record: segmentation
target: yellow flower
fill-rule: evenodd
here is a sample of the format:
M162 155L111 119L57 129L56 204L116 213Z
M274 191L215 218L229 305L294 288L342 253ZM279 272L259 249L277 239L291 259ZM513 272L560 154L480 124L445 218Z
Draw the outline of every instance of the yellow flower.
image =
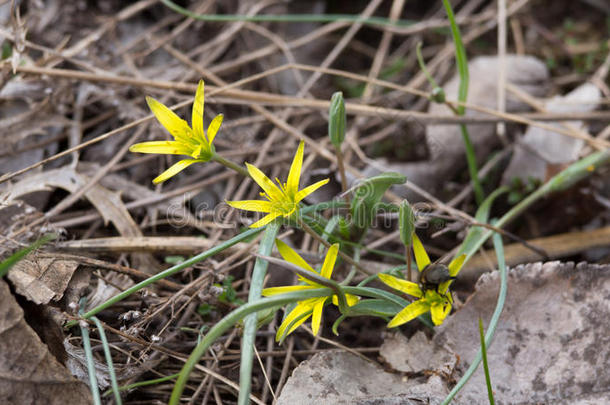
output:
M250 211L260 212L268 214L260 220L249 226L253 228L264 226L280 216L288 217L297 211L299 202L322 186L328 183L329 179L319 181L299 191L299 184L303 160L304 142L301 141L294 158L288 175L287 182L283 184L276 178L279 187L274 184L261 170L250 164L246 163L248 172L254 181L265 191L260 193L268 201L262 200L226 201L230 206L240 209Z
M423 314L430 311L432 320L435 325L440 325L450 312L453 302L451 294L447 292L451 279L439 284L437 290L429 289L423 289L416 283L405 280L386 274L380 273L379 277L382 282L395 289L420 299L409 304L402 310L389 322L388 327L395 327L410 321ZM417 265L420 273L431 264L429 257L417 235L413 233L413 248ZM448 267L449 276L455 277L464 263L466 255L461 255L452 260Z
M203 128L204 96L204 81L200 80L196 93L192 109L192 129L185 120L181 119L170 109L152 97L145 97L150 109L161 124L173 137L175 141L158 141L139 143L131 146L129 150L133 152L184 155L189 156L193 159L185 159L177 162L152 181L156 184L160 183L170 178L195 162L207 162L214 156L215 150L212 143L223 121L223 114L217 115L208 126L207 135Z
M326 297L320 297L308 299L298 302L292 311L285 317L276 334L276 341L281 341L279 340L291 333L299 326L312 316L312 331L314 335L318 334L321 322L323 308L328 299L331 298L333 303L338 306L338 299L335 293ZM305 285L290 286L266 288L262 292L262 296L270 296L289 292L323 288L326 287L299 275L298 277L300 281L305 283ZM302 257L287 245L278 239L276 242L279 252L283 259L299 267L312 272L316 272ZM339 249L339 244L333 244L328 250L319 275L330 280ZM349 306L351 306L358 302L358 297L346 293L346 300Z

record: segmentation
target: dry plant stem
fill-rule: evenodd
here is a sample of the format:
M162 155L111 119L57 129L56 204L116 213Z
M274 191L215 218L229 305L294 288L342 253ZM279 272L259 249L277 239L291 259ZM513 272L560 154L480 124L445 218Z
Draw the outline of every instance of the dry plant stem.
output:
M331 244L323 238L300 218L296 218L298 226L306 232L311 236L319 243L323 245L327 248L330 248ZM349 264L357 269L367 276L371 274L359 264L346 254L340 250L338 250L339 256Z
M495 119L473 119L469 117L438 116L431 120L428 114L347 103L346 112L363 115L410 119L416 118L424 123L456 123L512 121L534 126L568 136L584 139L594 147L601 150L610 147L610 143L602 139L596 139L585 133L580 132L575 134L571 131L534 121L530 118L555 121L560 120L590 119L593 117L606 120L608 116L590 113L582 114L549 114L539 115L502 113L483 107L447 100L448 104L461 105L470 109L492 115ZM167 82L129 78L112 75L103 75L64 69L52 69L27 66L19 66L17 72L29 73L85 80L96 82L102 81L127 85L153 87L191 92L194 91L194 85L175 82ZM274 101L271 105L291 106L289 105L307 106L311 108L328 109L329 102L324 100L312 100L247 91L228 91L238 84L243 84L244 80L222 88L213 88L208 95L222 92L240 99L257 103L261 100ZM61 157L110 137L154 118L152 114L148 116L130 123L15 172L5 174L0 177L0 183ZM291 68L322 72L380 85L424 97L429 97L428 93L376 79L369 79L364 76L333 69L314 67L303 65L284 65L279 71ZM275 119L269 112L256 110L279 127L290 132L286 127L291 127L280 120ZM307 138L306 142L320 153L323 158L335 161L326 154L318 150L317 145ZM190 100L172 107L177 108L189 104ZM263 108L254 103L252 107Z

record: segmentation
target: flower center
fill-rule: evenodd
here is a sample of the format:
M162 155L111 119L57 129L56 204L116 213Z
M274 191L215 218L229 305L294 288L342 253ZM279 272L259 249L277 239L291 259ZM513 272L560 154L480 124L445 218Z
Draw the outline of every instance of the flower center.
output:
M282 200L277 200L273 201L273 209L280 212L285 218L290 215L297 209L297 204L292 200L286 196L287 197L280 199Z

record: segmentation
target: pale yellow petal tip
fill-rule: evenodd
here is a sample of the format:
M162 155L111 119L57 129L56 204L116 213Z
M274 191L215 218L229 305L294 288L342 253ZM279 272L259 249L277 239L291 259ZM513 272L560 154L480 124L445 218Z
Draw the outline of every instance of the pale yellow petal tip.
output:
M164 174L162 174L158 176L151 182L156 185L164 182L170 178L171 177L164 178L166 177L162 175Z
M393 318L387 325L388 328L394 328L399 326L403 324L405 322L395 321Z
M155 108L156 108L156 106L160 104L162 105L162 103L150 96L146 96L145 99L148 105L152 112Z

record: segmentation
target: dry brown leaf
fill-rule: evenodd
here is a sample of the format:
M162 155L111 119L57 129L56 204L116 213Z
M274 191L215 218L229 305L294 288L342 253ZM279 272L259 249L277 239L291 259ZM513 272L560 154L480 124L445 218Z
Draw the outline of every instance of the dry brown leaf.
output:
M3 404L10 405L39 404L49 405L80 404L88 404L92 402L89 389L86 385L72 376L49 352L46 346L24 320L22 308L16 303L5 281L0 280L0 396Z
M10 186L7 190L0 194L0 201L14 201L24 195L53 188L60 188L74 193L87 185L89 180L87 176L76 172L74 168L67 166L61 168L43 172L29 176ZM96 208L106 223L111 222L122 236L142 236L140 229L133 219L122 201L119 193L110 191L96 183L84 193L84 197ZM134 254L135 267L141 267L145 272L153 268L155 262L150 255Z
M32 175L14 184L6 191L0 195L0 200L4 200L13 201L24 195L37 191L47 190L57 187L68 191L74 193L84 187L88 182L88 178L85 176L76 172L72 167L67 166L65 167L43 172L38 174ZM95 185L85 192L85 196L103 217L105 224L111 222L122 236L140 236L141 232L122 202L119 194L110 191L98 185Z
M16 288L16 292L37 304L47 304L52 300L57 301L61 299L68 284L74 272L78 266L78 262L67 260L48 258L40 258L33 254L15 264L8 274L8 278Z

